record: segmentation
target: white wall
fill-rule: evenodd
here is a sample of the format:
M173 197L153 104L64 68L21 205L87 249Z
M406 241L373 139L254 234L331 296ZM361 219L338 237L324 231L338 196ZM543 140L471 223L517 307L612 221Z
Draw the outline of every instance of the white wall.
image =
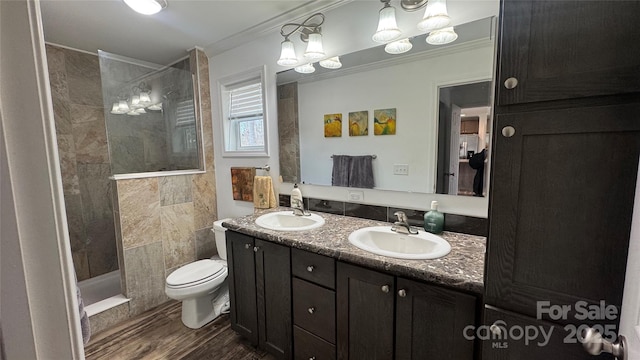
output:
M210 58L211 91L213 112L217 198L218 214L220 218L242 216L253 212L253 204L246 202L234 201L232 197L230 170L230 166L261 166L268 163L271 167L271 173L277 187L276 192L289 193L293 185L277 183L279 172L275 73L288 69L275 64L280 54L280 44L282 40L278 28L252 42L221 54L213 55L209 49L205 49ZM222 137L221 116L219 109L218 79L238 73L262 65L266 65L267 77L266 93L267 99L267 114L270 157L260 158L222 158ZM324 47L327 57L348 53L377 45L370 39L377 25L377 15L382 5L377 1L352 1L345 5L324 13L327 18L322 28ZM439 200L441 211L472 216L487 217L488 202L486 198L462 197L433 194L369 190L365 194L363 203L421 209L428 209L432 200ZM497 14L498 2L493 0L478 0L474 1L457 1L449 5L449 12L453 16L457 7L461 9L469 8L469 3L482 3L484 9L454 19L455 25L477 19L483 18ZM347 199L348 189L322 186L301 186L304 197L317 197L343 201ZM398 10L398 24L408 37L419 34L415 27L421 16L420 12L409 13ZM304 51L299 40L292 37L299 55ZM300 21L304 19L289 19L289 21Z
M299 123L300 141L301 179L305 184L331 185L332 165L330 156L334 154L357 155L375 154L378 158L373 161L375 189L435 193L436 181L438 124L437 118L438 102L438 87L447 84L457 84L473 79L488 80L492 78L494 45L492 41L482 41L480 48L448 51L445 55L431 56L415 61L328 79L298 84ZM374 109L396 108L397 123L395 135L376 136L373 131ZM369 111L368 136L349 136L349 111ZM323 131L323 114L342 113L342 137L325 138ZM393 164L409 164L409 175L393 175Z

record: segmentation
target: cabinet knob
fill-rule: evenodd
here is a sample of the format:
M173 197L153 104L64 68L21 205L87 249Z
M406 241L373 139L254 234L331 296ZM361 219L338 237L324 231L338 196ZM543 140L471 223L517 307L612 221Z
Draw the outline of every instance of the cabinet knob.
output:
M315 313L315 309L314 307L310 307L309 306L308 311L310 314L314 314Z
M248 244L245 244L245 249L250 249L252 245L250 243L246 243Z
M510 126L505 126L504 128L503 126L502 132L501 130L503 136L507 138L514 136L516 131L514 127Z
M601 334L593 328L588 328L583 331L582 335L584 339L583 342L583 346L588 353L592 355L598 355L602 353L610 353L618 360L623 360L627 359L626 345L626 338L622 335L619 336L617 341L613 342L603 339Z
M254 248L253 246L253 251L255 252L259 252L258 251L260 248L257 246L255 246Z
M307 268L308 273L309 272L313 272L315 267L313 265L309 265Z
M406 297L406 290L402 289L401 288L398 292L398 296L402 297Z
M497 338L500 339L502 339L502 333L503 335L502 328L499 324L502 321L499 321L494 323L489 327L490 332Z
M383 285L381 288L382 292L387 293L390 291L390 287L387 285Z
M517 78L513 77L512 77L505 79L504 85L506 89L513 89L518 86L518 82Z
M316 358L317 357L313 356L308 359L310 360L316 360Z

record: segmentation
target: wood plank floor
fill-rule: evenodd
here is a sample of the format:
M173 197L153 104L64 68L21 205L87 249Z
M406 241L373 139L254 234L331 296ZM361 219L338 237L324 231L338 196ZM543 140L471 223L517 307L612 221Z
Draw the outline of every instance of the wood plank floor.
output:
M274 360L274 357L262 351L257 350L231 329L228 315L224 315L200 329L194 330L185 327L181 321L181 303L176 301L170 301L113 327L103 332L96 334L85 347L85 355L87 360L136 360L140 359L159 360L163 359L172 360L204 360L208 359L223 360Z

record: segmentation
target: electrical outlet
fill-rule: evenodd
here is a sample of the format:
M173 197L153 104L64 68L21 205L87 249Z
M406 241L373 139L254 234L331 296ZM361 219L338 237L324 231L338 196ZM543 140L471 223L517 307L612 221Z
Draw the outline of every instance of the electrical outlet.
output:
M363 201L364 199L364 192L362 191L349 191L348 194L348 200L351 201Z
M408 175L409 167L409 165L407 164L394 164L393 167L394 175Z

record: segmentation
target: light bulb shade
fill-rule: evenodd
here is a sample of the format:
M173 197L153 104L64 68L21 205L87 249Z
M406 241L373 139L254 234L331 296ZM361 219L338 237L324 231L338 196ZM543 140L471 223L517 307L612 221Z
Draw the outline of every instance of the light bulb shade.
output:
M430 32L426 39L426 42L432 45L442 45L450 43L456 40L459 36L455 32L453 27L449 27L441 29L435 30Z
M281 43L281 54L277 64L283 66L290 66L295 65L299 62L295 53L294 44L290 40L286 39Z
M429 0L425 12L422 22L421 20L417 25L418 29L422 31L428 32L433 30L442 28L450 24L451 20L447 12L446 0Z
M118 111L122 114L126 113L130 111L130 109L128 105L126 100L120 100L118 104Z
M328 69L337 69L341 67L342 67L342 65L340 61L338 56L336 56L330 58L319 61L320 66L321 66Z
M385 52L389 53L390 54L401 54L407 52L412 49L412 44L407 37L404 39L395 41L390 43L385 46Z
M147 107L147 110L151 110L156 111L162 110L162 103L160 102L161 103L154 104Z
M127 4L130 8L139 13L145 15L150 15L155 14L167 7L167 2L164 0L124 0L125 4Z
M125 114L132 116L138 116L141 114L139 113L135 110L132 110L128 112Z
M139 114L145 114L146 112L144 108L139 108L134 110L136 111L134 112L137 112Z
M322 35L319 33L311 33L308 37L308 43L307 48L304 54L305 58L312 59L316 59L323 58L325 55L323 48L322 39Z
M299 73L308 74L315 72L315 68L312 63L308 63L294 68L295 71Z
M150 96L149 93L145 92L140 92L139 97L139 106L144 107L150 104L151 102Z
M130 103L130 107L134 109L140 108L141 106L140 101L140 97L137 95L133 95L131 98Z
M402 34L396 23L395 11L394 7L385 5L385 7L380 10L378 26L377 30L372 37L373 40L380 43L385 43L394 40L398 39Z

